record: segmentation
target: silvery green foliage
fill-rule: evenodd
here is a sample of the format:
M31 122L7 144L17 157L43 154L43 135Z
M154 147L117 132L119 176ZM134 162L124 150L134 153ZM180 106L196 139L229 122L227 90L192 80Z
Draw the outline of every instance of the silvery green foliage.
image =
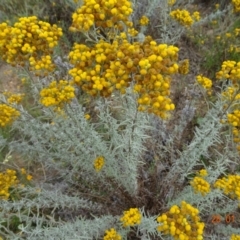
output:
M144 15L148 17L151 23L148 27L142 26L140 28L140 33L153 36L158 42L163 43L170 44L174 44L180 39L181 35L185 32L185 28L177 22L171 18L169 14L172 8L168 4L168 0L142 0L140 1L133 1L134 5L134 13L132 17L136 24L140 18ZM185 3L184 2L186 8L186 1Z
M45 236L50 236L54 239L76 238L80 233L83 238L90 239L104 235L104 231L110 227L113 217L109 217L110 221L105 221L106 215L97 222L97 218L92 221L83 219L76 220L77 215L89 217L89 214L105 214L107 202L102 206L100 202L91 202L88 195L84 192L85 188L94 196L101 191L102 199L107 193L112 199L111 204L123 207L125 203L114 193L120 190L126 195L136 195L138 188L138 168L142 165L141 156L143 149L143 142L148 136L144 134L149 127L146 114L138 113L135 99L133 95L128 93L124 96L116 96L110 100L99 100L96 104L96 123L85 120L85 110L76 99L64 109L65 114L58 114L51 109L42 107L38 103L39 90L52 79L45 78L43 83L36 81L30 86L36 105L30 112L36 111L39 115L34 117L19 105L18 109L22 114L13 125L13 130L18 132L18 139L9 144L10 151L20 154L23 159L33 161L49 173L37 182L42 191L39 195L30 188L21 192L25 197L13 202L4 201L0 208L3 209L1 217L3 223L10 223L13 216L20 218L21 222L21 233L29 239L41 239ZM105 164L101 172L96 172L93 165L94 161L97 156L104 156ZM5 235L13 239L19 239L15 234L3 226ZM123 229L121 233L124 238L128 231ZM66 229L72 229L71 235ZM69 221L76 221L75 225ZM46 214L43 209L50 212ZM57 217L64 220L58 221ZM68 227L65 229L62 225Z
M20 119L15 122L14 127L21 135L20 139L10 144L10 148L44 165L44 169L57 170L57 174L41 183L42 192L36 193L30 189L26 189L26 197L18 201L12 202L2 202L0 208L4 210L0 216L5 222L9 222L11 216L18 216L23 223L20 227L22 236L10 232L3 226L5 235L11 239L43 239L47 236L51 239L90 239L102 237L105 230L115 226L119 227L118 231L123 237L127 235L127 231L119 226L119 217L104 215L100 218L94 217L90 219L78 218L77 214L82 217L85 212L101 212L103 208L101 204L92 202L79 192L74 196L67 196L68 188L81 179L80 184L85 184L82 179L90 184L93 182L101 185L106 177L112 178L130 194L135 195L137 191L138 168L142 165L141 154L144 149L143 141L149 137L144 133L150 129L147 116L137 112L133 96L128 93L124 96L115 96L107 100L98 100L95 109L98 121L92 123L84 119L85 109L75 101L65 108L66 116L57 115L51 109L44 109L43 116L37 118L33 117L23 109L19 109L22 114ZM200 162L200 156L209 156L209 147L220 141L219 132L223 126L218 122L221 118L223 102L219 99L205 116L196 132L195 136L186 149L178 154L179 158L174 162L174 166L169 169L169 173L163 178L162 184L168 185L167 205L169 208L173 204L178 204L184 200L195 206L204 214L212 214L216 213L223 214L234 211L237 207L237 202L228 200L220 191L215 190L205 197L194 194L191 187L184 187L184 191L173 186L183 182L182 178L194 172L193 168L204 163ZM164 239L170 239L170 237L162 236L156 230L157 225L156 216L147 216L142 209L143 219L137 229L137 233L141 239L150 239L154 236ZM223 155L216 152L216 157L208 169L209 174L208 181L212 183L225 171L231 161L227 156L228 147ZM106 162L102 171L97 174L93 167L93 159L100 155L104 156ZM111 185L111 182L105 181L104 183L112 192L115 185ZM49 209L49 214L41 214L42 209ZM120 199L115 197L116 205ZM55 220L57 215L60 220ZM47 183L52 181L54 185ZM75 214L70 213L75 210Z
M57 189L53 185L51 190L46 190L46 185L45 188L39 186L35 188L31 187L24 187L19 191L25 196L18 201L14 201L11 203L4 201L1 202L1 207L7 211L14 210L12 211L19 210L23 210L27 206L31 208L39 208L40 206L43 208L53 208L52 213L54 213L56 209L63 208L69 208L75 210L80 209L78 208L89 210L94 208L97 212L101 208L101 204L96 204L88 200L73 196L69 196L63 193ZM34 197L34 202L30 199ZM51 186L48 186L49 189Z
M218 232L220 234L224 234L225 236L229 236L229 237L233 234L239 235L240 234L240 230L239 228L235 228L230 225L225 226L223 227L220 225L219 224L216 228L216 232Z
M101 208L101 204L95 204L88 200L82 199L78 197L73 197L63 194L59 191L55 190L49 191L42 189L27 187L29 188L24 188L20 191L22 196L26 196L16 201L0 201L0 207L1 211L0 213L1 223L0 223L2 230L0 230L0 234L7 237L14 236L10 239L28 239L35 234L45 227L51 228L52 227L62 226L65 222L60 219L55 221L55 216L62 217L58 212L61 210L69 213L71 211L76 215L71 218L67 219L64 220L74 220L81 215L81 211L87 211L95 209L96 212ZM7 222L7 225L11 223L13 217L17 217L21 223L22 232L23 236L25 236L28 238L16 238L15 234L9 230L9 228L5 227Z
M187 123L187 117L185 119L181 112L179 119L183 121L182 125L178 120L174 130L175 131L167 131L168 127L165 123L156 119L154 124L158 129L153 138L159 146L156 150L158 155L167 160L166 162L161 161L157 161L158 174L163 184L160 194L167 194L166 196L169 201L171 199L179 204L182 199L188 198L185 194L191 196L192 192L185 189L183 196L181 193L181 186L185 185L187 180L188 181L192 180L188 177L195 173L194 169L205 168L209 171L209 175L207 179L210 183L214 183L219 176L223 174L230 166L233 171L237 163L237 154L233 150L233 145L230 140L229 134L220 134L224 126L219 122L223 118L224 112L223 107L224 103L220 98L209 110L199 124L201 124L195 130L195 135L189 144L183 145L183 150L179 151L177 142L181 141L181 133L184 129L184 127ZM221 149L221 153L217 151L216 144L221 144L224 142L225 149ZM202 159L204 158L208 159L209 163L211 167L207 167ZM192 118L194 113L191 108L190 120ZM167 203L170 207L172 201ZM171 162L171 167L167 162ZM167 170L167 174L162 172ZM193 204L194 200L191 201Z
M36 229L30 232L25 232L27 233L29 237L26 239L55 239L89 239L87 240L96 239L100 239L104 234L105 230L109 229L112 227L116 227L116 218L115 218L111 216L103 216L100 218L95 217L93 220L82 219L78 219L72 223L71 222L65 223L61 223L54 227L48 228L46 228ZM124 237L122 238L126 237L126 231L121 231L117 231ZM24 232L24 228L23 231Z
M200 20L197 24L201 24L208 23L212 21L217 19L221 19L222 17L224 18L230 14L231 14L232 10L232 5L230 5L232 4L228 5L221 10L222 9L219 9L215 11L211 12L206 16ZM226 31L224 30L230 26L225 22L222 23L224 24L220 24L220 28L224 31Z
M80 218L72 222L60 222L51 227L41 228L36 228L30 231L29 231L22 226L20 229L25 237L21 238L14 238L17 239L32 239L36 240L45 239L54 239L52 240L61 239L85 239L89 240L96 239L101 239L104 234L105 230L115 227L116 229L116 218L109 215L107 215L100 218L96 217L92 220L88 219L82 219ZM122 237L126 239L127 230L121 230L117 232L122 235Z
M94 208L97 210L101 208L100 204L95 204L89 201L76 197L70 197L65 195L58 191L49 191L42 188L40 192L39 189L29 187L22 189L21 193L26 194L25 197L17 201L1 201L0 206L1 210L0 215L1 219L0 228L1 226L0 235L6 237L6 239L58 239L102 239L105 231L111 228L115 228L122 237L122 239L126 239L130 228L123 228L119 220L120 216L113 216L105 214L100 217L93 215L90 219L83 218L80 209L83 211L88 211L88 209ZM161 235L156 229L158 225L156 221L157 216L148 216L142 208L142 220L140 225L136 229L136 235L142 239L152 239L152 237L161 236ZM20 233L16 234L8 229L5 225L6 223L10 223L13 217L18 217L21 224L18 226ZM62 219L58 212L60 209L67 211L71 210L75 212L76 216L71 219Z
M204 239L209 240L220 240L218 239L225 240L229 240L231 235L233 234L230 234L226 237L223 236L223 234L210 234L212 235L208 234L210 235L204 237Z
M157 236L161 237L162 236L160 232L157 231L158 224L156 220L157 218L157 216L150 216L149 214L145 213L144 209L141 210L142 215L142 219L140 224L138 226L137 232L137 236L141 237L142 240L152 239Z
M187 126L193 119L195 115L195 111L196 109L193 101L186 100L183 108L174 113L174 124L169 123L169 121L161 120L160 118L152 116L150 119L151 125L154 126L154 130L151 133L152 139L150 140L154 142L152 151L155 155L159 156L160 161L157 162L157 172L159 173L169 167L167 162L173 163L178 156L179 156L179 152L177 151L178 143L183 143L182 138L184 131L186 131ZM174 126L170 128L169 125Z
M168 202L169 207L175 204L179 205L183 200L195 206L199 211L202 215L208 215L209 217L215 214L220 214L225 215L228 213L234 213L236 210L238 206L238 201L229 199L229 198L224 195L220 190L216 189L211 189L210 193L204 196L203 196L199 193L194 193L194 192L191 186L186 186L183 191L179 193L179 195L173 200Z
M121 120L116 119L110 111L110 101L104 104L99 102L98 107L99 123L92 124L84 118L84 112L82 106L75 102L66 107L65 112L67 116L58 116L52 111L48 109L44 109L42 116L38 118L33 117L23 110L20 118L15 122L14 126L15 130L19 131L21 137L18 141L12 142L10 147L16 151L28 157L42 163L47 168L52 168L59 172L60 176L73 183L79 174L89 182L95 182L104 181L103 178L112 178L117 183L124 187L130 195L135 194L137 190L138 167L142 164L141 160L141 154L143 150L143 140L147 138L145 132L148 127L146 115L137 112L135 102L131 95L127 94L123 97L119 96L123 104L122 109L118 109ZM105 164L101 172L97 173L93 167L94 159L99 156L104 156L105 160Z
M0 150L1 150L6 146L7 142L7 141L1 134L0 137Z
M223 126L220 122L223 112L223 103L220 98L214 105L213 107L209 109L205 116L202 120L201 126L195 128L195 136L184 151L180 153L180 157L174 161L174 165L172 166L171 170L168 175L168 178L172 178L174 176L178 182L183 182L186 177L191 173L194 167L198 166L202 166L201 157L208 157L209 155L208 151L210 147L215 145L221 142L220 131L223 127Z
M7 201L1 201L0 207L2 210L0 214L1 221L0 226L4 229L0 230L0 235L14 239L44 239L48 236L48 239L101 239L106 230L114 227L122 237L122 239L126 239L130 228L122 228L119 220L120 216L116 216L104 215L100 218L96 216L92 215L92 219L88 219L82 218L79 209L83 209L86 211L93 207L97 209L101 208L101 206L76 197L69 197L57 191L47 191L43 189L39 190L35 188L22 189L22 193L26 193L26 198L22 198L21 200L11 202ZM143 239L152 239L152 237L161 236L161 235L156 229L158 225L156 221L157 216L148 216L142 209L142 219L141 223L137 228L136 234ZM18 217L21 223L19 227L21 234L15 234L3 225L1 223L10 223L12 217ZM71 219L63 219L56 220L56 216L58 213L57 209L62 209L66 211L70 209L77 211L78 215ZM44 215L41 213L49 211L49 213Z
M116 159L112 163L112 169L109 168L107 175L113 177L115 174L120 175L118 180L122 183L125 188L136 193L137 187L137 180L139 167L142 165L141 159L141 155L145 149L143 146L143 141L149 137L145 132L149 129L149 125L147 115L143 113L137 111L136 101L132 99L134 95L127 93L123 99L121 96L115 96L114 99L109 100L105 100L105 104L98 103L97 108L99 112L100 123L107 131L103 133L103 136L108 139L107 143L109 149L111 149L112 158ZM110 112L110 107L112 112L113 111L117 113L114 117ZM125 179L127 176L129 183L125 183ZM130 185L134 184L134 188Z
M181 0L176 2L173 6L168 6L168 0L143 0L139 1L133 1L135 10L132 17L134 22L138 22L142 15L146 15L150 19L151 25L147 28L144 26L140 27L140 31L139 37L145 35L150 35L154 37L158 42L170 44L175 44L181 37L186 31L186 28L171 18L169 14L172 10L179 9L185 9L192 8L194 4L193 0L185 1ZM194 23L194 26L202 26L202 24L208 23L212 21L229 15L232 10L232 6L228 5L222 10L219 9L210 13L206 17L201 17L200 21ZM220 24L219 33L225 32L230 23L227 20L224 24Z
M224 125L221 124L220 121L226 113L224 107L223 109L224 103L220 97L217 102L210 108L200 123L199 127L195 127L195 133L194 137L185 150L179 153L179 158L175 160L173 165L163 182L170 186L167 197L169 200L167 204L169 208L174 204L180 205L183 200L195 206L204 217L209 216L208 221L211 221L211 217L215 214L220 214L224 220L226 215L230 213L235 215L240 201L231 199L225 195L219 190L214 188L213 186L217 179L227 172L228 169L232 169L232 172L236 172L235 168L238 162L238 154L234 150L231 137L228 133L221 134ZM211 192L204 196L199 193L195 193L191 186L186 186L181 190L180 188L184 181L191 181L193 178L198 168L205 168L209 174L204 178L211 184ZM238 229L222 224L220 232L215 229L215 232L222 233L215 238L211 238L211 233L209 233L206 239L225 239L224 236L229 236L233 233L239 233ZM219 144L223 144L224 141L224 147L219 153L217 146ZM205 157L208 161L207 165L202 158Z
M138 192L138 181L139 169L142 165L141 156L145 148L143 146L145 140L149 137L146 133L149 128L148 115L138 112L135 96L131 92L131 88L124 96L117 95L107 100L100 99L96 103L94 121L87 121L84 116L86 111L76 99L64 109L64 113L56 113L53 109L41 107L38 103L39 90L43 85L47 85L50 79L45 78L43 84L39 81L32 84L31 89L35 97L35 107L28 112L22 106L17 107L22 114L14 123L12 127L18 134L18 139L9 143L9 150L21 155L23 159L36 163L36 166L41 166L48 173L38 180L38 185L43 190L39 193L30 188L22 189L20 200L11 202L7 201L2 202L0 209L4 209L1 216L4 224L10 224L12 217L18 217L22 223L19 227L22 231L19 236L3 226L3 235L12 239L43 239L47 236L53 239L73 239L80 235L82 239L91 239L103 236L105 230L116 225L116 218L105 216L107 202L102 206L100 202L89 201L92 196L80 191L87 189L94 197L97 191L102 191L102 199L107 193L111 199L111 204L126 210L126 204L115 193L120 190L124 196L135 196ZM146 229L143 225L139 230L139 234L156 233L154 218L145 219L152 228ZM104 156L105 163L101 172L96 172L93 165L94 161L97 156ZM130 229L120 229L119 233L124 237ZM84 219L77 219L77 214L82 217L86 215L88 220ZM93 216L100 213L103 217L99 219ZM37 112L37 116L32 116L31 112ZM91 221L88 214L93 214ZM119 225L119 216L117 216Z

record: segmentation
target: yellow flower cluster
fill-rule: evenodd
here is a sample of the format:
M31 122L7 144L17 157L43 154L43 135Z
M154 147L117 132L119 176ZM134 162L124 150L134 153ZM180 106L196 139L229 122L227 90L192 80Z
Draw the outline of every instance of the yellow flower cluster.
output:
M155 114L163 118L167 116L167 112L174 109L174 105L169 97L170 91L171 75L178 73L178 66L177 62L179 49L174 46L163 44L158 44L150 37L146 37L143 43L136 42L130 43L126 39L122 39L123 33L120 38L115 40L111 44L102 40L92 47L89 47L83 44L75 44L73 50L69 55L70 61L74 67L68 72L72 76L75 84L82 88L82 90L93 96L100 95L106 97L110 96L114 90L118 90L124 94L134 77L134 90L138 95L139 111L147 111Z
M62 108L65 103L69 103L75 96L75 91L74 87L70 85L68 81L64 80L60 80L59 82L55 81L51 82L48 87L42 89L40 93L41 98L40 100L41 104L42 104L47 107L52 106Z
M210 185L206 180L201 177L196 176L190 183L193 188L195 193L200 193L204 196L208 193L210 192Z
M234 30L234 34L235 36L239 36L240 32L240 28L235 28Z
M238 235L232 234L230 240L240 240L240 235Z
M196 12L193 12L192 17L194 21L199 21L201 17L200 18L200 13L198 11L194 11Z
M232 101L236 101L240 99L239 87L240 73L240 62L233 61L227 60L228 61L224 61L219 72L216 73L216 78L219 79L226 79L231 81L232 85L232 86L228 87L222 94L226 99L227 100ZM231 113L227 114L227 121L230 126L232 126L232 131L234 138L234 142L237 143L237 150L240 151L240 128L239 130L240 122L240 113L239 104L234 104L234 108Z
M104 161L105 163L104 158L105 157L100 156L98 157L94 160L94 167L97 172L99 172L102 168L104 165Z
M237 148L240 152L240 144L239 146L240 140L240 133L239 129L240 125L240 110L234 110L233 112L228 114L227 116L227 120L228 124L230 124L232 127L232 131L234 138L233 137L234 142L238 144L237 147ZM239 99L240 98L240 94L238 94Z
M238 86L236 83L235 86L231 86L226 88L226 90L222 92L222 95L225 99L230 101L235 100L239 100L240 98L240 93L238 93L239 91Z
M221 67L221 69L220 71L216 73L216 78L219 79L228 79L235 83L240 80L240 62L233 61L229 60L225 61L224 61Z
M16 174L16 172L17 171L8 169L4 172L0 173L0 199L8 199L10 195L9 191L11 187L12 187L18 183L18 180Z
M189 59L186 59L184 60L179 63L179 67L178 71L180 74L184 74L185 75L189 73Z
M219 4L215 4L215 9L218 10L220 6Z
M240 30L239 28L235 28L228 32L222 33L222 34L217 36L216 39L219 43L219 44L223 45L227 47L227 52L231 53L227 55L233 56L237 53L240 52L240 47L238 45L238 41L236 41L237 38L235 37L239 36L240 32ZM215 21L214 22L216 25Z
M33 57L30 57L29 59L29 63L31 67L30 68L31 70L38 71L43 69L45 70L44 75L47 75L47 72L50 72L54 70L55 66L53 62L52 61L52 57L49 55L45 55L47 56L42 56L37 59Z
M20 116L20 112L12 107L5 104L0 104L0 127L4 127L12 123L16 118Z
M170 12L170 16L174 19L176 20L182 25L186 27L190 27L194 22L195 21L199 21L200 19L200 13L198 12L194 12L191 17L191 14L188 12L190 11L177 9L175 10Z
M219 179L214 183L214 187L218 188L223 190L224 194L228 195L230 198L240 200L240 175L229 175L226 177L221 178L223 179Z
M239 11L240 13L240 0L233 0L231 1L234 9L234 12L238 13Z
M199 176L204 177L208 175L207 170L205 169L201 169L198 173Z
M144 16L143 15L139 21L139 24L143 26L144 26L148 25L149 21L148 17Z
M92 117L88 114L85 114L84 116L86 120L88 120Z
M209 91L211 89L212 85L212 80L208 78L201 75L197 75L199 76L196 76L197 82L204 88Z
M168 0L168 4L169 6L173 6L176 2L176 0Z
M231 53L239 53L240 52L240 48L238 46L231 44L230 45L228 51Z
M233 125L232 126L237 128L240 127L240 110L236 110L234 111L233 112L233 113L227 115L228 120L229 124Z
M103 239L104 240L119 240L123 239L120 237L122 236L118 234L114 228L109 229L111 230L107 230L105 231L105 235Z
M25 175L25 177L28 181L32 180L32 175L28 174L27 173L25 168L21 168L21 173L24 177Z
M131 226L133 226L137 224L140 224L142 216L140 211L136 208L130 208L128 211L124 211L124 213L122 217L121 216L120 220L122 223L124 227Z
M31 70L53 70L53 65L51 61L51 57L48 55L52 53L52 50L58 43L59 38L62 36L62 29L57 27L57 25L50 25L49 23L38 20L36 16L29 17L23 17L18 20L11 28L6 22L0 23L0 55L2 59L9 63L13 65L19 64L25 67L25 61L30 61Z
M123 29L123 23L130 27L132 24L128 19L132 12L133 12L132 7L131 1L127 0L104 0L106 1L98 0L84 0L83 5L74 12L72 16L72 21L73 19L72 25L70 28L71 31L87 31L95 24L96 27L109 28L113 27L119 29Z
M237 110L234 110L230 113L227 114L227 123L232 127L233 139L233 140L237 145L236 147L239 152L240 150L240 127L240 110L236 109ZM239 100L240 98L240 93L237 93L237 89L236 86L234 87L228 87L226 91L223 92L223 96L227 99L231 101L232 100ZM224 120L223 123L225 123ZM236 107L238 106L237 104Z
M25 94L14 94L10 92L4 92L3 95L7 98L7 102L11 104L19 104L22 100Z
M181 204L181 208L176 205L172 206L168 212L163 214L157 218L157 221L162 224L158 226L157 230L164 233L165 234L169 234L176 240L191 240L193 239L202 240L203 238L204 223L199 221L201 220L200 219L198 215L199 213L198 209L195 208L189 204L184 201Z
M226 34L225 32L225 36L228 38L231 38L232 36L232 34L227 32Z

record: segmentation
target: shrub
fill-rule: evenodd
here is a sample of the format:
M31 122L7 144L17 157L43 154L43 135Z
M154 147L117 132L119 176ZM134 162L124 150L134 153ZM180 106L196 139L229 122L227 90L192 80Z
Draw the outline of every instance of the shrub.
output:
M125 0L86 1L72 13L72 24L69 29L74 34L81 33L86 42L76 42L65 59L60 57L55 48L64 32L55 24L40 20L35 16L21 17L13 24L5 22L0 24L0 52L3 60L18 68L28 85L28 102L20 104L22 95L1 92L0 107L3 113L0 117L2 132L13 132L15 136L7 139L7 134L0 134L0 148L10 151L2 162L1 182L3 198L0 203L0 235L6 239L153 239L223 239L227 238L237 239L239 234L238 223L233 221L239 205L238 145L239 99L238 75L240 63L233 61L225 61L215 77L224 81L220 96L212 90L213 81L198 74L196 78L204 97L200 96L195 84L191 89L197 101L207 100L208 106L201 104L204 114L196 126L190 129L192 136L187 141L184 137L187 126L193 122L197 104L189 105L188 101L180 107L174 103L174 92L169 91L177 79L187 77L189 70L189 59L179 60L179 48L169 43L175 41L196 21L200 19L199 12L190 13L174 7L174 1L166 2L162 10L172 27L176 23L172 17L189 27L182 26L175 34L176 39L160 43L149 36L144 35L151 21L151 10L140 15L142 4ZM157 6L157 0L147 4L153 11ZM30 175L20 166L29 164ZM164 21L160 19L163 29L167 26ZM163 30L160 40L167 36ZM225 223L220 221L222 216L226 216ZM13 163L19 155L21 161ZM215 99L210 99L210 94L215 94Z

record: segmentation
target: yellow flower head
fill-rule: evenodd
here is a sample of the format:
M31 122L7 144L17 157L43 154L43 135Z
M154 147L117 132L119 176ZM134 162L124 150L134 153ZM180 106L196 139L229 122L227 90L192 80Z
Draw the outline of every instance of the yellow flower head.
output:
M195 20L193 21L199 21L200 19L200 13L197 11L196 11L192 14L192 18Z
M234 12L238 13L240 10L240 1L238 0L233 0L231 1L234 9Z
M203 240L203 236L204 223L199 221L201 220L200 219L198 215L199 213L198 209L195 208L189 204L184 201L183 200L180 207L176 205L172 206L169 211L163 214L157 218L157 222L162 223L156 229L164 234L168 234L171 235L174 239L178 239L182 240L189 239L196 239Z
M130 25L129 17L133 11L131 1L127 0L116 0L96 1L84 0L82 6L75 11L72 15L72 26L70 27L70 31L81 31L85 32L90 30L90 28L94 25L100 28L110 28L114 26L114 28L122 29L122 22L128 26Z
M186 59L181 62L180 63L178 70L178 72L181 74L185 74L183 75L188 74L189 70L189 59Z
M28 181L32 180L32 175L30 175L28 174L26 178L27 178Z
M170 16L177 21L182 25L188 27L192 25L194 21L193 20L193 19L190 14L187 10L183 10L177 9L175 10L170 12Z
M25 175L26 173L26 169L25 168L21 168L21 174Z
M126 88L130 86L134 77L134 90L138 95L138 110L147 112L158 116L165 119L168 117L170 111L173 111L175 107L170 98L171 76L178 73L186 73L188 70L188 60L182 62L182 70L179 70L178 59L178 55L179 49L173 45L159 44L148 35L142 42L129 42L127 38L123 39L120 37L115 39L112 43L102 40L92 47L82 44L75 44L72 51L68 55L73 68L69 70L69 74L72 76L74 84L82 89L83 91L92 96L110 97L115 90L123 94L126 92ZM132 30L130 34L135 34ZM130 36L127 32L125 36Z
M148 17L144 16L143 15L139 21L140 25L144 26L148 25L149 21Z
M17 110L5 104L0 104L0 127L4 127L12 123L16 118L20 116L20 112Z
M210 90L212 87L212 80L208 78L201 75L198 75L196 78L198 83L204 88L207 90Z
M230 240L240 240L240 235L232 234Z
M197 177L199 176L195 177L194 178L190 183L193 188L195 193L200 193L204 196L208 193L210 192L210 184L205 180L201 177Z
M14 66L17 64L22 65L20 66L30 65L30 69L38 72L39 73L46 73L53 70L55 66L52 62L50 55L52 50L58 43L59 38L62 36L62 29L57 27L55 24L51 25L47 22L41 21L35 16L31 16L27 17L20 17L16 23L12 27L6 23L0 23L0 54L3 59L8 63Z
M238 82L240 78L240 62L233 61L231 60L227 60L222 63L221 69L220 71L216 73L216 78L219 79L227 79L231 80L233 84L238 83Z
M92 117L88 114L85 114L84 116L86 120L88 120Z
M205 169L201 169L198 174L199 176L204 177L208 175L207 170Z
M50 106L59 107L61 108L65 103L69 103L75 96L75 90L73 86L68 83L68 81L64 80L60 80L59 82L55 81L51 82L49 86L45 88L42 89L40 93L41 98L40 101L44 106L48 107Z
M8 169L4 172L1 172L0 175L0 199L8 199L10 195L9 191L11 187L15 186L18 182L17 175L15 170Z
M105 231L105 235L103 239L104 240L119 240L123 239L120 237L122 236L118 234L114 228L109 229L111 230L107 230Z
M240 200L240 187L239 189L240 183L240 175L229 175L226 177L222 177L224 178L219 179L215 182L214 187L218 188L222 190L224 194L228 195L229 197L233 199L237 199Z
M173 6L176 2L176 0L168 0L168 4L169 6Z
M94 161L94 167L97 172L99 172L102 168L104 165L104 157L100 156L101 157L97 157Z
M140 224L142 216L140 211L136 208L131 208L127 211L124 211L123 217L121 217L120 221L122 222L124 227L131 226L133 226L137 224Z
M13 104L19 104L22 100L24 96L24 94L15 94L8 92L6 92L2 93L6 96L8 103Z

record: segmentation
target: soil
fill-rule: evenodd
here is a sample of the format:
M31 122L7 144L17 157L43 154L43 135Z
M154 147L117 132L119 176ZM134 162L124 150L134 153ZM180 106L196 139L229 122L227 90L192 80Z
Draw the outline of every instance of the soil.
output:
M15 93L19 92L20 88L21 82L20 78L18 77L16 72L16 68L13 67L5 63L1 62L0 63L0 92L8 91L11 92Z

